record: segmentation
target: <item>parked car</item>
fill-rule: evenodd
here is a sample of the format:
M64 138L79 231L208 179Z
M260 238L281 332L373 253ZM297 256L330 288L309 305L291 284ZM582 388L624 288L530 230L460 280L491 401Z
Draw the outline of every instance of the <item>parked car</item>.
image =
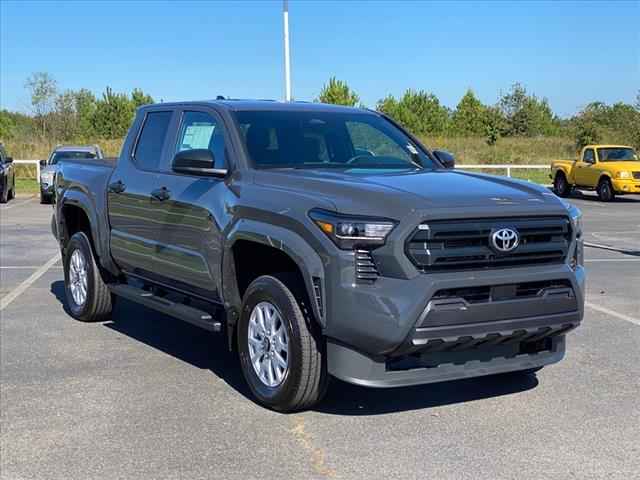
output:
M7 155L4 145L0 143L0 203L6 203L15 197L16 186L15 185L15 174L13 162L13 159Z
M282 412L309 408L323 397L329 376L368 387L396 387L511 372L529 374L564 357L566 333L579 325L584 314L584 279L581 212L541 186L505 178L451 170L454 158L445 152L429 150L387 116L371 111L316 103L220 100L205 102L158 104L139 108L117 163L72 160L63 162L56 177L56 203L53 230L63 254L66 298L71 315L82 321L102 320L110 317L114 298L122 297L227 336L230 349L236 347L244 376L257 401Z
M569 196L573 190L595 190L602 201L612 201L615 196L633 193L640 193L640 160L633 147L620 145L589 145L584 147L575 160L559 161L552 162L550 175L553 180L555 193L560 196L565 197Z
M42 160L40 163L41 167L40 176L40 199L41 203L51 203L54 196L53 185L54 178L60 161L68 159L100 159L104 158L99 145L81 146L67 145L69 146L57 145L50 155L48 160Z

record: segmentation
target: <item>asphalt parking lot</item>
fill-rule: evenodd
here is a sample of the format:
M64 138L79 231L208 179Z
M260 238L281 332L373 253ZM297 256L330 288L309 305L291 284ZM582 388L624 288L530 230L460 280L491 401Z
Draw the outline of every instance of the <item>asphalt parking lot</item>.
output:
M0 477L4 479L175 478L265 479L274 478L410 479L637 478L640 463L640 196L625 197L606 205L587 195L570 199L584 211L587 240L588 294L584 324L569 336L567 358L533 376L505 383L504 379L484 378L393 390L371 390L333 381L326 399L316 410L285 416L261 408L250 399L234 356L226 351L224 339L125 301L118 303L111 322L85 325L72 319L63 308L63 278L55 242L49 230L51 208L23 198L0 207L0 360L1 388Z

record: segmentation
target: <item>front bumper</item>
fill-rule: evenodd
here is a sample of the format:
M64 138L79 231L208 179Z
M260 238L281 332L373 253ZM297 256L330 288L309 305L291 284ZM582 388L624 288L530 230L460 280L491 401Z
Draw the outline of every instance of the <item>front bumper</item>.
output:
M633 179L613 179L612 184L613 182L613 187L616 193L620 194L629 193L640 193L640 181Z
M353 272L342 271L343 284L327 287L327 306L328 368L332 375L348 382L375 387L390 387L428 383L533 368L557 362L564 357L565 334L579 325L584 315L585 269L579 266L575 271L563 264L480 271L422 274L410 279L379 278L371 285L356 284L349 280ZM433 299L437 292L474 288L545 282L552 280L564 286L550 288L539 295L484 302L468 302L461 298Z
M40 191L43 196L53 196L54 192L54 185L43 182L41 182L40 185Z
M335 343L329 343L327 348L328 368L330 373L343 381L369 387L386 388L424 384L504 373L540 367L560 361L564 357L565 349L565 336L559 336L551 341L549 349L535 353L517 353L513 356L495 356L489 360L481 359L456 360L440 363L435 366L429 365L395 369L390 369L388 362L373 359L351 349Z

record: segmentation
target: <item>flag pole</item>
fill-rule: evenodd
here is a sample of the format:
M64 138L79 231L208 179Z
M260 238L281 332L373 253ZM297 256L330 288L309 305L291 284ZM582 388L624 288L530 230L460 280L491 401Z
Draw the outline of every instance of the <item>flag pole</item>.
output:
M283 0L283 10L284 32L284 64L285 86L285 101L291 101L291 89L290 66L289 30L288 0Z

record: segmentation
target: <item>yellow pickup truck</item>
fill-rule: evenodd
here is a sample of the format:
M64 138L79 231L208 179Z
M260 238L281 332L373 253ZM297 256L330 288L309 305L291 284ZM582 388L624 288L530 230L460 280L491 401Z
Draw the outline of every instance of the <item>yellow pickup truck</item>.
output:
M636 193L640 194L640 161L636 152L632 147L619 145L588 145L582 149L576 160L561 160L552 162L550 177L553 181L554 190L557 195L565 197L571 194L572 190L595 190L602 201L610 201L617 195Z

